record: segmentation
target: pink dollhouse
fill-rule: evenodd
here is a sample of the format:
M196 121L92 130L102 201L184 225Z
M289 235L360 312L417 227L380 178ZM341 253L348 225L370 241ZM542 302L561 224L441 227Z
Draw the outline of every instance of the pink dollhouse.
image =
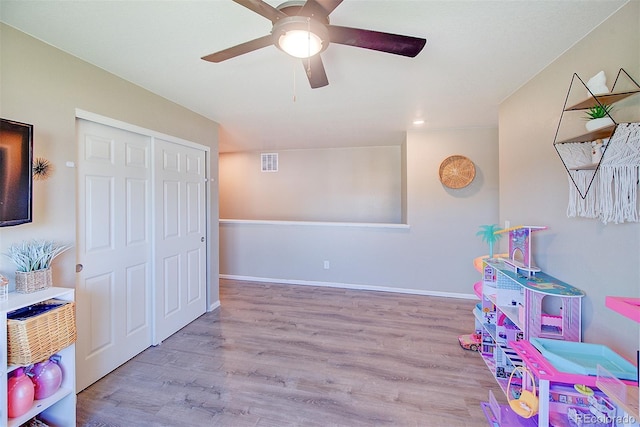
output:
M518 226L496 231L495 234L509 233L509 244L508 257L503 260L518 269L533 273L538 272L541 270L533 264L531 245L531 235L533 232L547 229L547 226Z
M532 249L532 233L539 231L546 230L547 226L518 226L496 231L495 234L508 233L509 239L508 258L499 258L501 265L489 264L489 268L493 273L498 272L498 287L502 289L498 304L507 305L510 301L518 313L518 323L523 330L525 340L534 337L549 338L573 341L581 341L581 299L584 295L582 291L542 272L534 263Z

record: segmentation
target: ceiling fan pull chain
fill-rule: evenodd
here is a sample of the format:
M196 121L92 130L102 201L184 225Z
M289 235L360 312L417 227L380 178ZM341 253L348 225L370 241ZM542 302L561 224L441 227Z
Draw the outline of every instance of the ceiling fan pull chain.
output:
M311 18L307 18L307 73L311 73Z
M293 101L295 104L296 100L296 68L298 67L294 66L293 69Z
M309 16L307 19L307 50L307 76L311 75L310 61L311 55L311 27L310 25L311 19Z

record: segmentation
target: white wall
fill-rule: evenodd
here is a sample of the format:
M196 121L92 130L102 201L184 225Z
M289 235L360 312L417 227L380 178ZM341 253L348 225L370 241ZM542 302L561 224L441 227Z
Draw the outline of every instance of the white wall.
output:
M372 288L388 288L423 293L473 294L472 286L479 277L472 265L473 258L487 253L487 246L475 235L480 225L496 223L498 219L498 198L497 129L457 129L444 131L412 132L407 135L406 158L407 228L366 227L325 224L251 223L220 223L220 272L225 276L284 281L350 285ZM438 169L443 159L454 154L466 155L475 163L477 172L475 180L466 188L458 190L447 189L439 182ZM322 263L326 260L330 262L330 269L325 270Z
M639 325L604 307L605 295L640 297L640 223L604 225L597 220L578 218L567 218L568 180L563 164L553 148L554 136L573 73L577 73L585 81L603 69L611 86L619 68L624 68L636 81L640 83L640 2L632 1L563 55L504 102L500 109L500 221L510 220L512 224L547 225L549 230L536 233L534 243L535 258L538 265L548 273L585 291L587 295L583 300L583 322L584 340L607 345L633 360L639 347ZM638 118L640 111L640 95L635 95L632 106Z
M34 124L34 155L48 159L53 165L54 170L50 180L34 182L33 223L0 229L0 253L4 253L11 244L32 238L45 238L75 244L76 234L76 169L64 166L67 161L76 162L76 145L75 112L77 108L145 128L205 145L211 148L212 177L217 177L218 127L216 123L39 41L4 24L0 24L0 37L2 41L0 56L0 117ZM52 267L56 286L75 287L75 253L72 249L58 258ZM218 231L216 226L211 232L212 264L210 291L213 303L218 300L218 272L217 267ZM212 224L217 226L218 212L217 185L213 184L210 207ZM15 267L6 257L0 257L0 273L13 279Z

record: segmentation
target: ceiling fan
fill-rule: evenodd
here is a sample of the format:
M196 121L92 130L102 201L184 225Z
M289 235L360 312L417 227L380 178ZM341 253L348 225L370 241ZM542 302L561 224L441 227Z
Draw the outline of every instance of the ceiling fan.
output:
M304 59L307 76L312 89L329 85L320 54L330 43L334 43L369 49L409 57L415 57L425 45L426 39L403 35L333 25L329 24L329 15L343 0L322 0L288 1L275 8L261 0L232 0L237 3L270 20L273 25L271 34L204 56L203 60L217 63L273 44L290 55Z

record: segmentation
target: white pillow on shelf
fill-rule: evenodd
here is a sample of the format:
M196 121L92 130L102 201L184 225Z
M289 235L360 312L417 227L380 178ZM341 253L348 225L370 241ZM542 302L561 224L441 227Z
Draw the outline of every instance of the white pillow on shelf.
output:
M609 90L606 84L606 77L604 71L601 71L589 79L586 85L589 90L592 94L586 94L589 96L602 94L609 93Z

